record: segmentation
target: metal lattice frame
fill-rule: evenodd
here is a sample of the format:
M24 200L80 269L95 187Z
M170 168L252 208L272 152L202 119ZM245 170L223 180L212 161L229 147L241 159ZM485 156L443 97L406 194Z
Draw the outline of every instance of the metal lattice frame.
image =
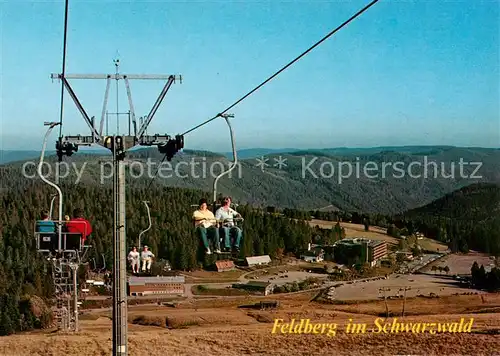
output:
M127 306L126 283L126 240L125 227L126 223L125 208L126 201L125 192L125 177L124 160L126 151L137 146L156 146L165 148L172 138L168 135L157 134L151 135L146 135L146 131L172 84L179 80L182 84L182 77L175 75L153 75L119 74L116 60L117 72L113 74L52 74L50 78L61 80L65 89L69 94L90 129L90 135L65 136L60 138L59 145L60 150L70 154L77 150L79 146L90 146L97 144L109 149L112 153L114 170L113 185L113 197L114 201L113 218L114 222L113 235L113 355L127 355ZM103 130L110 85L112 79L117 81L124 80L127 94L130 113L133 124L133 135L125 136L103 136ZM106 80L106 85L99 129L94 126L94 117L90 117L82 105L67 79L97 79ZM150 111L138 129L129 80L163 80L167 81ZM61 324L66 320L65 316L61 318ZM60 285L60 289L64 289L66 285Z

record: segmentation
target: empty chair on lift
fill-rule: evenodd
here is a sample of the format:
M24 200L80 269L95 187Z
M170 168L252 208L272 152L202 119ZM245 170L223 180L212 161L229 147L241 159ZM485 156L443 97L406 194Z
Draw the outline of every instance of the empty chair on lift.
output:
M73 217L70 221L66 222L65 243L65 250L79 250L89 236L92 232L92 227L89 221L84 218L83 209L75 209L73 213Z

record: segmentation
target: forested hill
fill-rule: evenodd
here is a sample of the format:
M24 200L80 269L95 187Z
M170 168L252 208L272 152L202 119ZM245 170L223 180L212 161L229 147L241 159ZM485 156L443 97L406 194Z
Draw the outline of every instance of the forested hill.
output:
M37 184L9 189L0 194L0 336L42 325L40 320L35 318L29 303L34 295L49 299L53 290L49 264L34 249L34 225L42 210L48 209L54 190L45 184ZM214 254L205 259L199 239L195 236L191 218L196 203L203 197L208 198L208 194L195 190L152 186L152 189L134 188L127 189L127 248L137 245L138 234L148 226L147 214L142 201L148 199L151 210L152 228L142 237L142 243L150 246L157 259L170 261L174 269L191 269L213 263ZM244 236L240 257L268 254L274 258L286 253L296 253L307 246L314 236L324 233L331 239L338 239L333 230L326 232L316 231L305 222L271 215L255 210L248 206L239 206L238 211L246 218L243 224ZM112 232L113 214L112 191L110 187L97 185L75 185L65 184L61 186L64 193L64 214L70 214L74 208L82 208L92 225L94 231L90 239L92 247L89 258L105 255L107 266L112 266Z
M481 183L479 184L472 184L463 188L448 194L424 206L407 211L405 215L411 217L417 217L432 216L473 221L471 222L480 223L495 217L500 217L500 185L494 184Z
M29 301L35 296L50 298L52 291L49 264L34 250L33 229L41 210L48 209L54 189L39 181L20 178L16 185L12 180L0 194L0 335L39 326L42 321L34 317ZM139 232L148 225L143 199L151 202L152 227L143 238L143 243L148 244L158 258L170 260L174 269L192 269L209 262L199 255L200 243L194 233L191 218L194 204L202 197L209 198L209 193L196 190L163 187L154 185L149 189L129 183L127 191L127 247L135 246ZM477 185L451 195L461 197L455 204L449 197L446 206L465 204L464 209L482 211L469 219L465 216L455 220L450 212L461 212L460 207L444 209L449 212L440 217L435 209L429 214L418 213L401 219L397 224L402 228L417 229L450 245L455 250L477 249L485 252L500 253L500 226L498 216L488 219L488 210L493 211L491 200L498 199L498 191L491 185ZM268 214L247 206L241 206L237 209L245 216L243 245L240 256L268 254L275 257L285 253L297 253L318 235L324 240L333 241L343 235L341 230L338 234L335 230L320 231L313 228L303 221ZM68 214L75 208L82 208L94 227L90 257L104 255L107 261L106 265L111 267L112 245L112 192L109 184L80 184L62 183L61 187L64 193L64 213ZM484 219L477 223L476 217Z
M132 188L127 190L127 240L128 246L136 245L139 232L146 228L148 223L146 211L142 201L148 200L151 209L152 227L143 237L143 243L151 247L158 257L171 260L174 268L181 269L197 268L196 254L199 244L193 232L192 214L199 199L203 197L209 198L208 193L187 189L153 187L148 190L141 188ZM18 253L21 259L30 248L36 219L38 219L42 210L48 209L53 192L50 187L36 185L21 189L11 190L1 195L2 209L0 223L2 235L0 242L0 256L14 257L15 251L6 249L5 241L15 241L10 247L21 248ZM275 254L278 247L293 253L305 247L311 240L314 232L306 223L265 214L248 206L241 206L237 208L244 216L245 241L241 251L241 257L257 254ZM64 214L70 214L76 208L82 208L92 224L94 232L92 238L93 251L98 257L102 252L111 263L112 207L113 207L111 187L95 186L81 186L61 185L64 195Z
M219 181L219 191L241 202L259 206L315 210L332 205L344 211L355 211L367 213L396 214L426 204L455 190L476 182L500 183L500 149L441 147L422 147L398 151L387 148L383 151L351 150L346 149L306 151L270 155L259 161L255 159L242 159L236 169ZM229 167L230 161L222 155L208 152L186 150L173 158L172 162L165 162L153 185L197 189L209 192L212 188L215 176ZM69 184L96 185L109 186L112 182L108 164L100 162L110 156L87 155L84 149L63 160L69 165L69 175L61 180ZM163 157L156 149L143 149L129 153L128 186L137 188L146 187ZM34 160L25 172L35 178L23 178L23 161L0 166L2 189L29 185L38 180ZM51 170L55 173L55 159L51 157ZM278 166L281 159L282 167Z
M430 237L446 243L451 247L452 251L461 251L465 252L471 249L493 254L500 255L500 185L480 183L468 186L444 196L422 207L410 210L396 217L398 228L417 229Z

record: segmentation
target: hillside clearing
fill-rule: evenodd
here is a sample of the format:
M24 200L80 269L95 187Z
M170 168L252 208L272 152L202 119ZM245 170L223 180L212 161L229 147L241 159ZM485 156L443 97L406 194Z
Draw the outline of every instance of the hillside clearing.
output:
M451 254L439 260L432 263L425 267L422 271L429 273L435 273L431 269L433 265L436 266L448 266L450 270L449 273L451 275L457 274L462 275L470 275L472 266L474 262L477 262L479 266L484 265L485 268L494 266L494 259L486 254L474 252L470 252L466 254Z
M428 251L437 252L441 252L441 253L447 250L448 250L448 246L435 240L427 238L416 239L418 245L424 250Z
M378 227L372 226L369 227L369 231L365 231L364 226L365 225L342 222L340 222L340 226L344 228L346 233L347 238L361 237L365 237L370 239L377 240L385 241L389 244L395 245L399 243L399 240L386 234L386 229ZM320 220L316 219L313 219L309 221L310 226L315 227L316 225L324 229L330 229L334 227L337 222L333 221Z

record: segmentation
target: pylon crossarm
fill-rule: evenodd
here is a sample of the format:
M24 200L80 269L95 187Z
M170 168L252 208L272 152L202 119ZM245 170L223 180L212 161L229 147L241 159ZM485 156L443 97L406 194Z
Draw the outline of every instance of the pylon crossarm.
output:
M164 98L166 94L175 80L174 76L170 76L168 80L157 99L145 121L136 136L138 140L141 138L144 133L151 122L157 110Z
M134 132L134 136L138 135L137 134L136 129L137 131L137 125L136 121L135 110L133 104L131 91L130 86L128 79L128 77L125 77L124 80L126 88L129 105L130 114Z
M63 78L70 79L109 79L107 78L118 80L124 79L126 78L132 80L167 80L172 77L174 81L178 80L182 81L182 75L171 75L137 74L118 74L112 73L114 74L65 74ZM51 75L51 79L62 79L62 75L53 73Z
M66 78L62 78L65 87L70 95L85 121L89 127L93 136L95 140L94 142L98 142L100 138L100 136L93 124L92 121L88 115L80 102L77 97Z
M104 123L106 114L107 103L109 95L109 91L111 80L112 79L108 77L107 80L105 94L103 104L103 108L102 108L100 125L99 130L99 135L102 136L104 127Z

